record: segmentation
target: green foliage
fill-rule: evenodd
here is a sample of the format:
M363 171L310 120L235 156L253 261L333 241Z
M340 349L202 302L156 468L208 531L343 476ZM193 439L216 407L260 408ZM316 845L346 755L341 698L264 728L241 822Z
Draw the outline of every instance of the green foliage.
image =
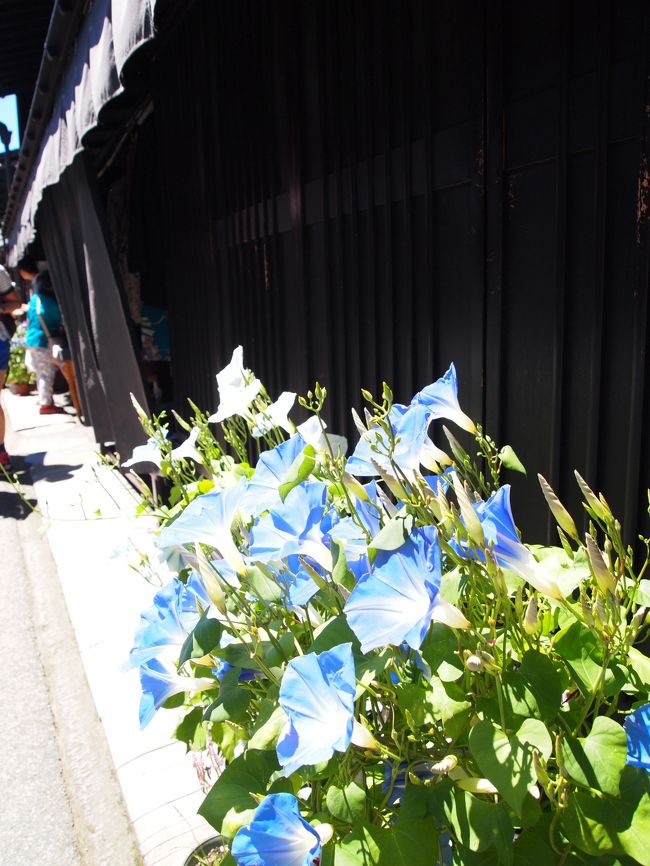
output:
M182 673L210 677L220 660L232 666L212 688L171 698L167 705L185 708L174 735L193 750L215 745L228 763L199 810L215 829L231 839L267 794L282 791L294 793L306 821L331 824L331 839L323 847L321 866L433 866L450 840L455 866L650 866L650 774L627 763L626 713L650 698L648 558L637 561L605 499L577 476L588 520L588 536L581 538L576 521L542 477L542 493L558 526L559 545L525 547L527 572L495 555L494 527L482 525L475 507L501 488L503 470L526 472L511 445L501 448L477 426L473 440L447 432L451 458L436 448L434 462L453 471L435 491L418 470L404 472L395 460L397 442L390 423L392 392L385 385L380 399L366 392L369 408L359 428L366 431L377 464L381 493L376 502L345 469L345 460L325 447L307 444L277 485L279 502L304 482L325 482L329 512L355 530L367 556L366 574L422 527L435 527L441 551L440 621L427 622L422 643L389 643L364 654L345 613L346 604L359 578L358 552L328 536L318 560L301 554L300 565L316 586L308 605L289 605L285 580L278 576L278 563L247 561L236 586L224 585L183 644L178 660ZM350 643L355 667L354 721L368 736L363 746L355 741L319 765L301 767L286 779L277 760L276 746L289 729L278 699L287 664L303 655L321 653ZM166 526L197 496L231 486L254 471L251 453L283 442L285 433L277 426L251 441L258 416L269 417L270 401L263 387L247 409L227 420L215 436L206 415L193 405L192 421L176 420L188 433L196 427L199 461L174 459L164 417L141 419L146 433L160 445L163 472L173 490L167 503L148 501L147 508ZM206 545L185 550L185 568L216 569L217 551ZM245 513L236 513L231 528L233 540L244 557L254 521ZM326 392L319 385L301 403L320 417ZM372 509L373 528L359 516L362 507Z
M19 326L11 342L6 382L8 384L34 384L36 380L34 372L27 369L25 361L26 351L26 347L24 344L24 326Z

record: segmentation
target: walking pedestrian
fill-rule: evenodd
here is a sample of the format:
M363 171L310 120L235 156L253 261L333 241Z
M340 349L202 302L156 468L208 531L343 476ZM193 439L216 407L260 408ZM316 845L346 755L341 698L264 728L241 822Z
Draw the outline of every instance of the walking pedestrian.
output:
M39 413L45 415L63 413L63 408L56 406L53 401L53 385L56 367L51 348L56 340L60 342L61 314L48 273L44 272L34 278L32 284L32 296L27 307L27 329L25 343L29 351L30 360L36 374L39 403Z

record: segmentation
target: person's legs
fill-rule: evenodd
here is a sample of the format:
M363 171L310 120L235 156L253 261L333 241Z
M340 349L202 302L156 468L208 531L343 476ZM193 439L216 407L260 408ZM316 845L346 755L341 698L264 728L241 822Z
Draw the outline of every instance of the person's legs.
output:
M29 350L36 375L39 403L41 407L53 405L53 385L55 369L50 348L30 347Z

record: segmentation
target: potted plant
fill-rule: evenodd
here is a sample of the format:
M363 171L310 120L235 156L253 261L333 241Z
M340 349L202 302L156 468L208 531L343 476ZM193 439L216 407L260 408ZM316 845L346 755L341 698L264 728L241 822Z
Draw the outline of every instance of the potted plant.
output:
M25 362L26 348L24 341L24 326L20 326L17 330L11 344L8 371L6 382L12 393L23 396L30 394L33 388L35 381L35 376L33 372L28 369Z

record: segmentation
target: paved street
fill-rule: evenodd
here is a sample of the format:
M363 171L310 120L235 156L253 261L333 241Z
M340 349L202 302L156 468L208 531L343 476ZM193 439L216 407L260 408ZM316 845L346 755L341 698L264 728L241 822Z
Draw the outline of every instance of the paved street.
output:
M0 537L4 604L0 609L0 646L4 654L0 685L0 773L6 800L0 812L0 864L12 866L182 866L191 850L215 832L196 812L204 796L192 760L181 743L171 741L174 717L160 713L143 732L138 728L138 706L141 692L137 670L127 669L127 657L140 616L157 589L129 568L129 556L152 542L152 524L134 520L135 494L122 478L99 462L92 432L67 414L40 417L33 397L18 398L4 391L1 396L12 426L6 442L26 496L39 504L35 515L6 481L0 481Z
M54 560L43 530L43 516L34 513L4 477L0 482L0 534L2 597L0 612L0 650L4 662L0 669L0 777L4 794L0 818L0 863L14 866L135 866L141 862L106 740L88 684ZM19 429L8 431L7 442L23 493L32 506L37 500L31 481L48 447L55 447L61 436L73 434L80 426L66 416L52 428L44 424L25 402L26 416ZM72 467L53 467L52 483L69 476ZM34 427L28 426L33 413Z
M0 861L13 866L37 862L43 866L76 866L81 863L73 817L64 782L55 722L50 705L50 697L39 650L32 610L32 590L22 549L22 539L31 534L38 539L34 518L24 519L31 513L4 479L0 484L0 549L2 553L2 604L0 608L0 653L4 663L0 667L0 758L3 804L0 814Z

